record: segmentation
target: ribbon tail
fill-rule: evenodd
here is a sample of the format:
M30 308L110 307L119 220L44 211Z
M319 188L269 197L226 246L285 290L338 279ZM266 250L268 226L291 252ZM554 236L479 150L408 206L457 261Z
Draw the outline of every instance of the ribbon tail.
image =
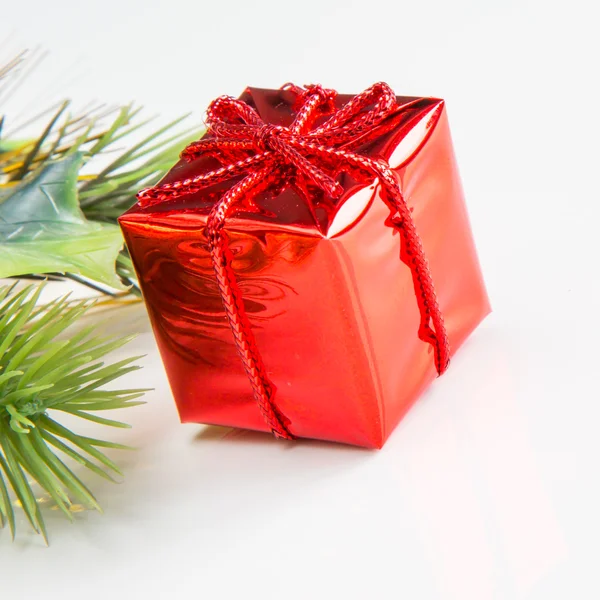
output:
M442 375L448 368L450 361L450 346L447 332L437 298L427 259L410 211L405 201L397 180L392 170L387 166L378 165L375 169L385 193L385 201L395 214L390 217L388 224L399 232L401 239L401 260L410 268L420 315L420 323L418 333L419 338L433 347L435 364L438 375Z
M237 350L252 388L254 398L266 422L276 437L287 439L295 439L289 429L290 422L275 405L276 388L267 375L244 305L243 298L232 267L233 257L223 230L226 219L232 207L249 191L255 192L267 178L268 173L266 169L249 175L229 190L213 208L207 220L207 234L214 271L225 311L234 339Z

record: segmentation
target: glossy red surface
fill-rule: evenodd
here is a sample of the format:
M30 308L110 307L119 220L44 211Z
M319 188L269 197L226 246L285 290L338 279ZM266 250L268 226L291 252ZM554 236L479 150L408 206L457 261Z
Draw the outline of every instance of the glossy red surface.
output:
M337 441L368 447L380 447L419 394L436 376L430 347L417 338L419 318L410 271L400 260L399 237L384 223L390 212L379 196L377 182L365 186L342 174L339 178L346 192L336 203L317 190L303 191L288 187L250 199L225 229L235 256L234 267L258 344L270 377L277 387L277 402L295 436ZM217 289L204 231L208 210L231 183L226 183L171 201L146 207L134 206L120 220L140 281L157 340L182 420L268 430L256 405L236 350ZM457 170L443 100L400 97L393 130L380 135L374 130L366 138L362 153L387 159L398 175L426 251L453 353L490 310L474 248ZM288 125L293 116L293 98L283 91L249 89L244 97L268 123ZM190 164L178 163L164 181L176 181L214 166L214 159L200 159ZM337 99L342 104L350 98L342 95Z

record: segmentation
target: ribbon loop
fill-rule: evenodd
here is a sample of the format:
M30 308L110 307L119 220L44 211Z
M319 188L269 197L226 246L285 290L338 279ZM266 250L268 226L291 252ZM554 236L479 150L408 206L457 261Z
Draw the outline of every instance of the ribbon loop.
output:
M244 176L213 207L207 221L206 232L214 270L226 315L257 404L268 426L277 437L291 439L290 422L278 408L274 399L276 387L269 379L254 337L232 266L232 256L223 230L227 218L240 200L250 194L254 195L269 187L269 173L283 174L292 170L321 189L333 199L341 196L343 188L327 171L357 170L379 180L383 192L382 197L391 210L386 224L399 232L401 240L401 258L410 268L420 315L418 337L433 347L436 371L441 375L449 364L450 348L442 314L439 307L427 259L410 210L403 197L397 177L386 161L368 157L352 151L353 146L367 130L381 123L397 109L395 94L386 83L377 83L353 98L340 109L335 109L334 102L337 92L315 85L303 88L288 83L284 88L298 95L300 106L290 127L264 123L256 111L246 103L228 96L219 97L211 103L207 111L207 125L209 136L189 145L182 153L183 160L192 161L205 153L221 161L222 167L185 180L162 184L141 191L137 198L142 205L174 199L237 176ZM313 127L316 120L322 115L329 115L322 125Z
M337 94L334 90L329 90L324 88L320 85L307 85L305 91L300 94L301 106L289 130L296 134L304 134L308 132L318 115L319 109L328 108L331 112L334 108L333 101Z

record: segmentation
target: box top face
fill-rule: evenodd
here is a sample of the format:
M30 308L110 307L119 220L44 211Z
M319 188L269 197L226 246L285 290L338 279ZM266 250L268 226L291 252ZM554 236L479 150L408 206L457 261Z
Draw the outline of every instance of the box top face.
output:
M331 229L343 229L339 224L344 205L349 215L354 209L348 211L348 201L373 183L373 178L359 180L342 167L336 171L324 169L345 190L337 201L306 180L303 176L284 169L285 175L267 189L242 200L235 211L235 219L263 223L268 222L279 228L299 228L309 235L327 236ZM417 152L435 126L443 107L443 101L439 99L397 96L397 109L381 123L361 134L359 144L353 151L371 158L390 160L392 167L397 168ZM206 216L223 194L243 177L237 177L178 198L157 202L143 207L136 203L120 220L123 227L129 222L146 222L172 220L182 225L188 216L197 224L199 216ZM286 127L291 124L298 110L298 94L292 90L247 88L239 98L254 109L265 123ZM224 164L212 156L202 155L192 162L180 160L162 180L162 184L185 180L220 167ZM342 107L354 96L341 94L336 96L334 103L337 109ZM319 127L330 115L322 115L312 127ZM391 160L398 157L398 148L406 144L400 160ZM358 213L342 219L359 219ZM203 139L211 137L207 133ZM316 165L318 159L312 158Z

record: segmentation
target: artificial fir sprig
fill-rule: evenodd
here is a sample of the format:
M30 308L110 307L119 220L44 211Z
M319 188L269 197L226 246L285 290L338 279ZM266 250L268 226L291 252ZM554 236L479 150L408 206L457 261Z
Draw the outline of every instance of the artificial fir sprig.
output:
M135 193L143 187L154 185L178 159L179 153L188 143L199 137L199 129L195 127L181 130L177 126L190 115L185 115L151 132L132 146L127 143L138 132L146 130L154 117L140 119L142 107L131 104L119 107L107 107L101 104L89 106L81 110L70 112L72 105L71 100L65 100L43 111L24 122L10 123L10 117L3 109L3 100L12 87L18 86L29 73L21 68L36 57L24 52L0 68L0 186L8 191L29 176L42 169L50 162L66 158L77 152L81 153L88 174L80 176L78 188L81 207L87 218L112 222L135 202ZM39 131L35 136L20 138L21 133L30 131L35 125ZM101 168L98 159L113 154L114 158Z
M77 176L72 189L63 193L75 196L81 214L91 225L104 226L108 246L116 230L116 219L135 202L135 194L141 188L151 186L158 182L176 161L182 148L201 135L197 127L181 130L180 125L187 115L152 131L137 143L129 142L148 127L152 118L140 118L141 107L129 104L120 108L92 105L75 112L69 99L58 103L24 121L11 121L3 103L32 71L25 68L28 64L35 65L42 59L34 53L22 53L0 67L0 205L18 194L20 203L36 190L31 181L43 180L43 175L57 163L70 164L76 155L80 157ZM93 259L102 270L118 274L117 285L121 282L132 292L139 295L139 286L127 252L123 247L115 263L114 256L108 253L102 258ZM56 275L69 277L111 295L114 289L96 278L84 276L73 264L71 271L67 268ZM27 214L23 214L23 224L11 219L12 230L0 233L0 245L13 240L12 235L30 224ZM45 235L60 252L62 241L69 242L71 235L60 235L56 222ZM38 274L36 260L31 260L30 270L24 265L10 271L9 275L34 276ZM59 203L63 200L57 181L53 181L55 201ZM28 135L33 128L36 133ZM36 192L46 193L45 189Z
M47 538L43 516L30 482L32 480L45 490L62 512L71 520L70 504L75 500L91 508L101 510L95 497L67 463L74 462L107 479L111 479L111 472L121 475L119 467L98 448L126 449L126 446L77 434L60 423L60 413L65 413L100 424L115 427L129 427L124 423L100 416L97 412L138 405L145 390L137 389L108 390L104 387L123 375L140 368L133 364L140 356L107 364L100 359L128 342L130 338L111 339L97 336L94 325L73 332L71 328L91 307L94 301L72 301L66 296L42 305L37 305L43 286L30 285L20 290L9 286L0 287L0 521L3 527L7 521L13 537L15 533L15 514L10 490L19 502L34 530Z

